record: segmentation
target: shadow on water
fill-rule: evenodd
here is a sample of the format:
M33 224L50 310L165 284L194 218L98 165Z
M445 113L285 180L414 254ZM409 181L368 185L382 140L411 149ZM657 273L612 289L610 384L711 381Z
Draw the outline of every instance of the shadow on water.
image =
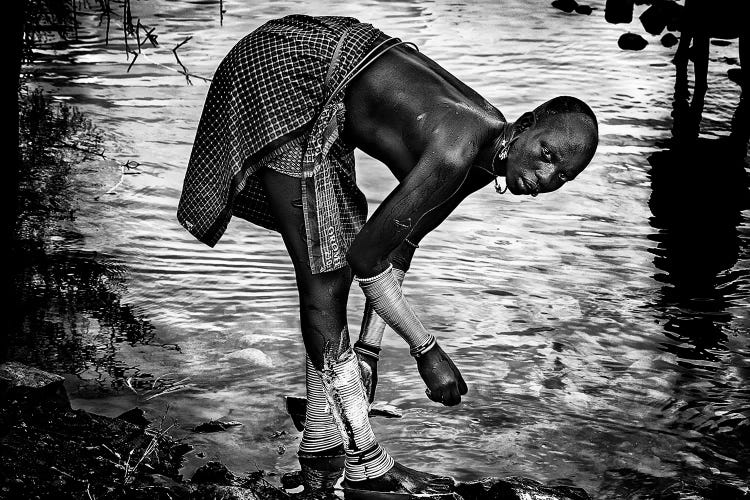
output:
M657 498L747 498L747 492L737 489L747 485L750 459L750 391L746 388L750 373L746 312L750 291L750 232L742 212L750 207L750 186L745 153L746 138L737 141L737 127L743 127L735 120L732 135L716 139L698 139L685 130L695 125L687 100L678 93L674 101L674 122L673 137L668 148L654 153L649 157L652 192L649 203L652 214L650 224L656 230L650 237L657 245L651 250L657 270L653 278L663 285L650 305L661 319L665 337L660 348L676 357L672 379L672 396L660 410L670 429L685 437L688 452L687 469L694 469L689 479L654 478L632 470L616 471L622 475L620 485L637 485L640 492L646 483L649 490L662 492Z
M8 352L9 358L57 372L78 374L85 388L96 392L122 388L126 376L138 374L136 367L129 367L118 354L120 344L147 344L153 340L153 329L148 321L120 301L124 283L120 266L106 257L90 251L77 250L83 238L75 228L76 194L71 174L76 165L102 155L102 142L97 130L76 110L63 104L54 104L40 92L33 92L23 97L20 118L22 165L20 189L20 215L17 221L15 246L12 250L16 294L12 299Z

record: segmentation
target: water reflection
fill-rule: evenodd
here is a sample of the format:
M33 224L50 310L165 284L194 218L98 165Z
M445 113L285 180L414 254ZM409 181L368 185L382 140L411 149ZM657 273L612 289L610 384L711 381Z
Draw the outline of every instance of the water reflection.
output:
M78 169L95 158L102 158L102 143L97 129L75 109L52 101L40 92L31 92L22 99L20 122L22 163L20 193L21 214L16 222L16 239L11 250L16 294L10 298L8 344L9 358L58 372L76 374L81 381L83 391L109 391L122 387L127 375L139 375L139 370L126 362L120 352L120 344L148 344L154 337L153 326L130 306L122 303L121 294L124 289L123 267L97 252L77 249L86 239L76 226L78 186L72 171L73 164Z
M731 492L730 484L741 485L747 478L750 455L750 420L747 385L749 375L747 332L737 327L745 310L750 277L747 264L750 256L750 236L743 224L742 211L750 207L750 193L745 150L747 138L738 146L738 130L745 126L735 120L731 136L712 139L691 137L695 118L685 98L678 72L673 112L673 137L667 149L653 153L648 159L651 167L650 225L658 231L649 237L658 244L651 251L657 271L654 278L662 284L653 303L663 324L665 338L660 347L677 357L672 398L660 409L670 428L686 437L687 448L693 456L688 466L695 469L693 480L663 487L663 498L681 498L693 493L715 498L739 498L739 491Z

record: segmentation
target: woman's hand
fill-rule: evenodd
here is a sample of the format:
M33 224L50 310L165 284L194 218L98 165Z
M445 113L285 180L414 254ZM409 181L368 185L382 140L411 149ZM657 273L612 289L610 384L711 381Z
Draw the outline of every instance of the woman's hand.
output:
M378 358L369 355L361 351L356 352L358 358L359 366L362 380L369 403L373 403L378 380L377 368Z
M460 372L448 355L447 355L436 342L434 347L416 358L419 373L427 386L426 393L430 399L448 406L457 405L461 400L461 395L467 394L468 388Z

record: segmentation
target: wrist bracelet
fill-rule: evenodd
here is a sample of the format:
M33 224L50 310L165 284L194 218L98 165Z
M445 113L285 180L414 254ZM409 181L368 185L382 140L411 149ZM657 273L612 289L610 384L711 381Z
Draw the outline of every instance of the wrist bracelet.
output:
M381 350L380 348L374 345L358 340L353 347L354 351L358 353L372 358L379 361L379 354Z
M420 247L419 246L419 245L410 241L408 238L405 238L404 241L405 243L415 249Z
M437 345L436 338L432 335L430 335L430 338L424 343L418 346L410 348L410 353L412 357L417 358L421 357L423 355Z

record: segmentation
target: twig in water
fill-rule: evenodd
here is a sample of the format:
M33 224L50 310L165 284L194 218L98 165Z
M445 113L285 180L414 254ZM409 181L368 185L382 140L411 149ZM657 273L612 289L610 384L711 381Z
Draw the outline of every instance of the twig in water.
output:
M141 28L145 31L145 37L142 43L139 44L139 46L146 43L147 40L152 44L153 48L158 46L157 37L158 36L153 34L156 28L151 28L150 31L146 25L140 24Z
M189 73L187 69L181 61L177 53L177 50L191 39L192 39L192 36L188 36L188 37L172 49L172 51L178 63L183 69L183 73L186 78L188 85L192 85Z
M138 50L139 55L141 51L141 47L140 32L142 26L140 22L140 18L138 18L137 21L135 32Z
M124 475L124 482L128 482L127 481L130 471L130 460L132 456L134 449L131 449L128 455L128 457L126 462L124 466L125 470Z
M121 165L121 177L117 184L103 194L114 194L116 189L121 185L124 180L126 174L126 170L134 169L141 165L140 163L134 160L128 160L127 162Z
M126 73L129 73L130 70L136 61L140 52L140 46L139 48L139 52L131 51L130 54L131 52L134 56L133 60L130 63L126 71Z
M125 384L134 394L139 395L135 388L132 385L132 377L128 377L125 382Z
M128 44L128 30L127 7L128 3L127 0L123 5L123 35L125 46L126 60L129 58L128 55L130 52Z
M110 15L111 11L110 4L110 0L104 0L106 5L105 9L105 13L107 17L107 22L105 38L105 45L108 45L111 16Z
M118 453L114 451L105 444L100 445L105 449L109 451L111 453L119 460L121 460L121 455Z
M77 15L76 4L76 0L71 0L72 6L72 14L73 18L74 36L77 41L78 39L78 30Z
M53 466L50 466L50 468L75 480L78 481L78 479L73 476L72 475Z

